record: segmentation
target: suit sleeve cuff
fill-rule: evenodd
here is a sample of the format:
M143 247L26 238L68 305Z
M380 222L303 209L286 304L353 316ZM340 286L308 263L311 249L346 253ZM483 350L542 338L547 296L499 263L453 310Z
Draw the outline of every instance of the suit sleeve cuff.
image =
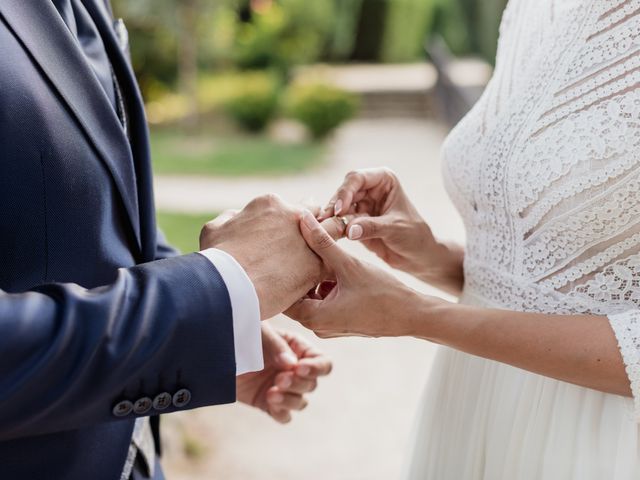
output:
M264 366L261 335L261 328L259 302L254 286L242 266L229 254L219 249L211 248L198 252L209 260L218 271L226 285L229 295L233 313L234 340L236 364L236 375L263 370Z

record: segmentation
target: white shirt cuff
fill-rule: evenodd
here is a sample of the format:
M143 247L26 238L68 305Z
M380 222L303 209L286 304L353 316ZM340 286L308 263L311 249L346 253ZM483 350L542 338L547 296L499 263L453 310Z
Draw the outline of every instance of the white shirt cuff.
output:
M236 364L236 375L241 375L245 373L259 371L264 368L262 345L259 301L254 286L242 266L229 254L219 249L211 248L198 252L209 260L219 272L227 288L233 313L234 340Z

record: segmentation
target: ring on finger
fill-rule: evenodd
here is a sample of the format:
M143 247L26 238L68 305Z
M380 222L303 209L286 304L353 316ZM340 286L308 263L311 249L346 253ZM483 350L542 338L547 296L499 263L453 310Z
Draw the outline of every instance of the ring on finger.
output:
M345 230L349 223L349 220L344 216L335 216L335 218L344 226Z

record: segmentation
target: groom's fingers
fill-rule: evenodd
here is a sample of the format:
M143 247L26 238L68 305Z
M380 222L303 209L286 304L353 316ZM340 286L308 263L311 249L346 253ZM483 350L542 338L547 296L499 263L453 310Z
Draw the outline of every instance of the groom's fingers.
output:
M290 422L292 418L290 412L286 410L277 410L271 409L269 406L268 411L268 412L271 417L278 422L282 424L286 424Z
M318 357L306 358L301 359L295 369L296 375L305 378L314 378L328 375L331 373L333 366L331 361L327 357L319 356Z
M209 222L209 224L216 227L221 226L231 219L240 211L236 209L229 209L220 214L216 218Z
M287 331L280 330L279 333L287 342L296 355L301 360L307 358L323 356L323 353L308 341L305 337L300 334Z
M284 372L277 375L275 381L275 385L282 391L297 394L304 394L312 392L317 388L317 378L302 378L290 372Z
M310 248L330 267L335 271L341 271L346 264L351 263L353 259L337 245L333 239L309 211L304 211L301 223L301 231L304 238Z
M330 236L335 240L337 240L345 236L346 229L346 225L339 218L335 217L331 217L321 222L321 225Z
M291 348L287 340L273 329L262 327L262 341L264 354L265 358L270 357L277 366L282 369L292 370L298 364L298 358L294 351Z
M272 389L267 392L267 401L270 411L295 410L300 411L305 409L308 404L307 400L301 395L297 394L284 392L278 389Z

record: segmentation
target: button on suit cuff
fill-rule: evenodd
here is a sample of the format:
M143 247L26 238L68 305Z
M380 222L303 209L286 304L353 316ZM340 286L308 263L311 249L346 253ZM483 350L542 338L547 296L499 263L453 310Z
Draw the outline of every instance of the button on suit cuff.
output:
M236 375L262 370L264 367L262 347L260 314L259 301L254 287L249 277L241 265L229 254L219 249L211 248L198 252L208 259L219 272L227 288L233 313L234 340L236 364Z

